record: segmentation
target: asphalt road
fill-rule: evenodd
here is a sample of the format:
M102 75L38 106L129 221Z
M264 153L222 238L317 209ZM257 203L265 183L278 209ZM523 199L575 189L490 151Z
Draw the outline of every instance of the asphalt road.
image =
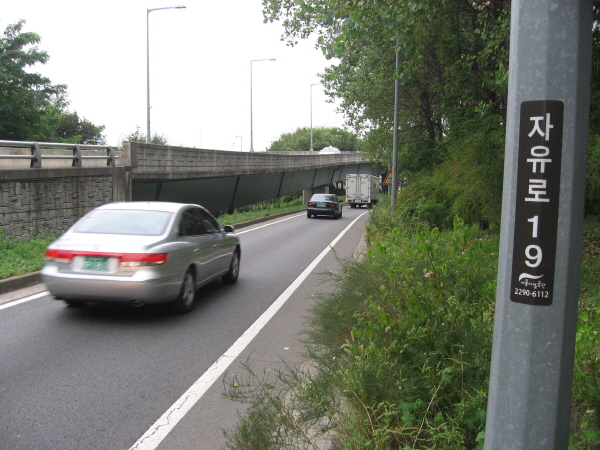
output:
M368 219L367 210L344 207L342 219L318 218L308 219L302 214L241 230L242 260L239 282L233 286L217 282L198 290L196 310L186 316L174 315L164 307L125 308L89 305L83 308L70 308L42 293L26 301L11 301L0 305L0 450L36 449L40 450L131 449L145 450L160 449L219 449L225 444L221 429L235 426L239 405L223 398L222 374L213 368L230 358L229 374L235 373L248 358L257 370L275 370L283 360L297 364L302 363L301 334L307 311L316 300L315 294L333 288L324 273L339 270L339 260L350 258L356 250ZM257 332L241 348L238 339L249 329ZM278 305L279 309L267 321L262 314ZM344 229L344 234L328 253L324 251ZM231 356L236 344L240 355ZM197 385L205 386L199 395Z

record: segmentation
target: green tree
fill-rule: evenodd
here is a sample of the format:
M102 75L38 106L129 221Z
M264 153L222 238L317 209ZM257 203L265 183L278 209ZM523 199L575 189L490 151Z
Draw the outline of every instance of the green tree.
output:
M586 181L586 214L592 211L595 204L597 215L600 222L600 0L594 0L594 19L593 34L591 92L590 117L590 128L588 150Z
M594 13L594 22L592 30L593 45L592 46L592 65L591 88L590 124L590 132L600 136L600 0L594 0L594 5L593 9Z
M586 214L591 211L590 204L595 201L596 211L598 215L598 219L600 222L600 134L590 133L589 139L587 165L586 180Z
M333 146L338 148L342 151L357 151L359 147L359 141L354 133L335 127L330 128L322 127L313 128L313 150L319 150L328 146ZM306 127L301 127L292 132L282 134L280 138L272 143L267 151L307 151L311 149L310 142L310 128Z
M84 118L80 119L77 113L63 112L56 112L53 118L55 125L51 131L52 135L47 138L48 141L57 142L67 142L81 144L104 145L106 142L103 133L105 126L96 126L88 120Z
M32 141L63 142L86 144L105 144L104 126L96 126L86 119L80 119L77 112L67 112L66 85L52 85L49 79L28 69L38 63L45 64L49 58L47 52L39 50L37 46L41 39L39 35L29 32L21 32L25 22L21 20L16 24L7 27L0 41L0 139Z
M139 126L136 126L136 131L126 136L122 141L139 142L146 143L146 135L141 133ZM154 134L151 140L151 144L169 145L166 136L162 135Z
M420 159L429 164L421 169L429 169L441 159L436 145L444 141L458 122L485 114L504 115L506 99L510 1L506 0L441 2L437 0L407 0L400 2L386 2L379 0L352 2L344 0L263 0L265 18L270 21L282 20L285 28L285 37L291 45L310 34L316 34L318 45L329 58L337 60L323 75L323 84L328 95L337 98L350 123L365 139L364 150L386 163L391 159L394 100L394 77L400 81L400 108L399 112L400 150L411 156L416 145L421 153L429 153ZM397 71L395 65L395 51L399 54L400 63Z
M58 99L62 98L66 90L66 85L52 85L48 78L28 70L37 63L45 64L49 58L47 53L38 49L37 45L40 41L40 36L30 32L22 32L22 28L25 22L21 20L17 24L9 25L0 39L0 138L10 140L37 140L38 136L46 131L42 127L42 119L47 109L56 103Z

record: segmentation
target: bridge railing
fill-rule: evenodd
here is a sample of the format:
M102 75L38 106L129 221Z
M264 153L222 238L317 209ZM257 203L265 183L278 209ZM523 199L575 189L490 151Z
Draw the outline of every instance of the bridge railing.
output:
M83 160L106 160L106 166L115 166L115 161L118 157L115 153L114 147L103 145L61 143L36 142L18 141L0 140L0 147L22 149L13 151L9 154L0 154L0 160L30 160L30 168L42 168L42 159L65 160L72 160L71 167L83 167ZM72 153L65 152L65 149L72 150ZM56 151L41 151L51 149ZM102 152L104 154L96 154Z

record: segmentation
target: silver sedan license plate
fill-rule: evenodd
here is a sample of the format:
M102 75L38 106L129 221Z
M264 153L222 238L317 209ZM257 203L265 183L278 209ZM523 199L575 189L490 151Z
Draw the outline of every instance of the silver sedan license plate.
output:
M100 271L108 271L109 267L108 258L106 257L85 256L82 267L83 270Z

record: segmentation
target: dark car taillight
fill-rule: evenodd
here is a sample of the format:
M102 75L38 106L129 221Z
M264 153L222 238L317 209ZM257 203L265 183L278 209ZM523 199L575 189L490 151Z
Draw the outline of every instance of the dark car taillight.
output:
M335 203L331 203L333 204L330 204L330 208L336 208L336 204Z

